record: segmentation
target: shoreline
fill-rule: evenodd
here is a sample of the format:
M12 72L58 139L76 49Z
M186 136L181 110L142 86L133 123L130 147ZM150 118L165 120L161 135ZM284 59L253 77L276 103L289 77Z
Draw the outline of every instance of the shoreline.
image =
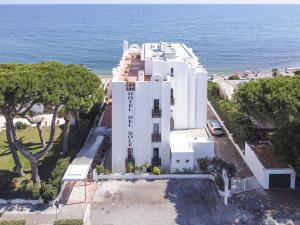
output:
M220 77L223 76L230 76L234 75L238 73L240 74L252 72L250 73L257 73L257 72L265 74L272 73L272 69L257 69L253 70L249 69L249 70L242 71L242 70L233 71L215 72L209 72L208 70L208 75L209 77L214 76ZM112 74L107 71L102 71L98 69L96 70L92 70L98 77L106 79L112 78ZM298 70L300 70L300 64L299 66L287 67L274 67L274 69L276 68L280 71L285 71L294 72Z

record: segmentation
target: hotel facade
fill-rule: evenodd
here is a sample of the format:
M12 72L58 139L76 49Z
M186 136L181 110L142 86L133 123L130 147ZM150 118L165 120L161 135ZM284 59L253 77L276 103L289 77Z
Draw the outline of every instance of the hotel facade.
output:
M195 168L197 158L205 156L214 156L214 143L205 129L207 117L207 72L191 49L181 43L170 43L166 42L152 43L146 43L141 46L134 44L130 46L125 40L123 46L123 55L118 66L113 69L112 90L112 173L126 173L126 167L130 162L138 167L146 163L155 166L160 166L163 170L174 172L179 170Z

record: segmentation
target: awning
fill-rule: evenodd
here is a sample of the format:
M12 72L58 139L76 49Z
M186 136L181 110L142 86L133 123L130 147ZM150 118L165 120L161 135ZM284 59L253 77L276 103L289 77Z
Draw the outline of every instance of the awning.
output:
M67 169L67 170L63 177L62 181L78 181L83 180L87 177L89 170L90 166L88 165L73 165L71 164Z

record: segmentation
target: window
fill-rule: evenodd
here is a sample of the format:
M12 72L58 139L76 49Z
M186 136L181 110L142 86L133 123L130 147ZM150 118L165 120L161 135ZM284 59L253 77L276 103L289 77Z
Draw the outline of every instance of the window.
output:
M174 91L172 87L171 90L170 96L171 100L171 105L174 105Z
M127 82L126 85L126 91L135 91L135 83L133 82Z
M176 160L176 163L180 163L180 160Z
M128 158L131 159L133 158L133 148L128 148Z
M153 133L155 134L159 134L159 123L154 123L153 126Z
M153 158L158 159L159 157L159 148L153 148Z
M170 68L170 73L171 77L174 77L174 68Z
M154 109L157 110L159 109L159 99L154 99Z
M185 163L189 163L189 160L185 160Z

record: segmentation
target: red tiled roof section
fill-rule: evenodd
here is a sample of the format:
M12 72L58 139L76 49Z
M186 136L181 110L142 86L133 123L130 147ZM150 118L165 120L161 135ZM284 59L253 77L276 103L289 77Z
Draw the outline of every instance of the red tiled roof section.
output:
M112 128L112 106L113 105L109 104L107 106L106 104L105 111L103 112L104 114L102 120L100 123L100 127Z
M287 168L289 167L287 162L283 159L275 154L274 150L271 144L267 142L257 142L259 143L254 143L250 145L253 150L256 154L259 159L265 168Z

